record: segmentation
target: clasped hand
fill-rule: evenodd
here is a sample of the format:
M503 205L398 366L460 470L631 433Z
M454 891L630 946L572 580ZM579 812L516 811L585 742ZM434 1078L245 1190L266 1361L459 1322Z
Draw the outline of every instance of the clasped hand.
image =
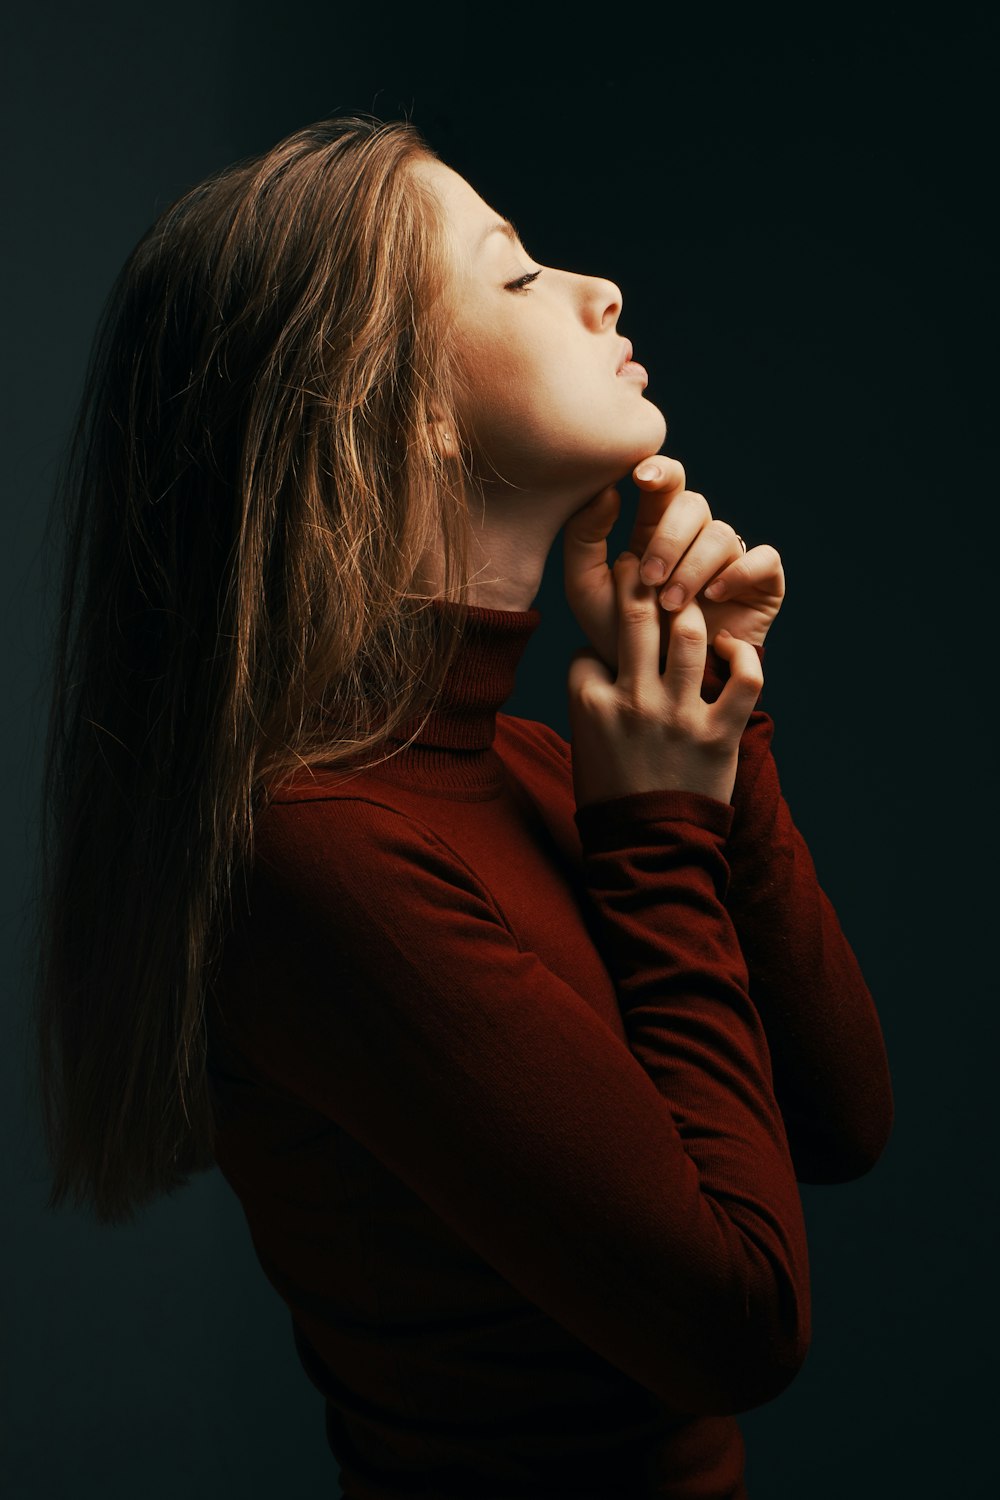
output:
M661 624L661 659L665 659L672 613L695 597L705 617L708 645L723 628L739 639L761 646L785 596L785 581L780 555L770 544L760 544L744 553L733 526L713 518L704 495L687 490L685 470L678 460L657 453L639 464L631 473L640 493L635 522L627 549L641 558L640 581L657 590L663 609ZM621 503L617 489L608 485L568 518L563 528L564 586L570 608L594 649L612 672L617 673L618 624L615 582L607 552L607 538L618 517ZM646 565L656 557L665 568L661 579L650 576ZM652 463L658 472L647 478L638 473Z

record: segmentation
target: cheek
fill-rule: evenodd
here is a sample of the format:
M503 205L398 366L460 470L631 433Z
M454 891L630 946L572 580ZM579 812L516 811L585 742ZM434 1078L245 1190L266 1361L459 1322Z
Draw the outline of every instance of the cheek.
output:
M593 423L601 394L591 373L573 366L556 344L519 341L509 335L478 347L467 359L467 391L464 407L469 432L476 446L491 456L508 450L546 452L569 434Z

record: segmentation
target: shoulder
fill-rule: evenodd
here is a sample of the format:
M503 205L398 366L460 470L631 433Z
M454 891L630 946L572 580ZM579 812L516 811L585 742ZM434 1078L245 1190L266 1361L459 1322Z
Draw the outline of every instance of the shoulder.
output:
M565 768L571 764L571 745L548 725L543 722L502 713L497 713L497 741L501 749L550 762L554 767Z
M318 881L329 894L336 888L349 905L374 881L381 885L402 883L412 886L415 867L443 881L480 885L467 860L431 822L410 806L397 806L388 787L384 796L378 789L334 790L318 785L309 796L298 786L295 795L274 800L255 822L254 863L258 872L272 882L302 886Z
M401 844L422 845L440 840L429 823L396 804L389 789L383 794L369 783L332 785L319 778L311 788L299 784L274 797L257 817L255 824L255 843L289 850L314 845L341 861L353 849L368 847L375 851L380 845L397 847Z

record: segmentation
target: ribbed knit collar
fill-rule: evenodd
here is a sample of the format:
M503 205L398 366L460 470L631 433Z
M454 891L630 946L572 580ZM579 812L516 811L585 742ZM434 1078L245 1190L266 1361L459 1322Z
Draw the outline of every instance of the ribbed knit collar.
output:
M376 775L430 789L483 794L498 789L503 782L503 766L494 748L497 714L515 688L516 670L529 641L542 620L537 607L518 612L435 600L433 606L446 622L464 622L464 637L444 682L441 698L414 743L394 754L389 761L374 768ZM387 748L394 749L417 729L421 716L416 716L387 738Z

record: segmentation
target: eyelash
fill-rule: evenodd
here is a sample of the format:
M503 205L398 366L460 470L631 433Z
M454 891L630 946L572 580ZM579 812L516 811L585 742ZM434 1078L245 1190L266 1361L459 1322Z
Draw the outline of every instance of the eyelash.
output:
M506 289L515 290L527 290L528 283L532 282L541 274L540 270L531 273L527 273L523 276L512 282L507 284Z

